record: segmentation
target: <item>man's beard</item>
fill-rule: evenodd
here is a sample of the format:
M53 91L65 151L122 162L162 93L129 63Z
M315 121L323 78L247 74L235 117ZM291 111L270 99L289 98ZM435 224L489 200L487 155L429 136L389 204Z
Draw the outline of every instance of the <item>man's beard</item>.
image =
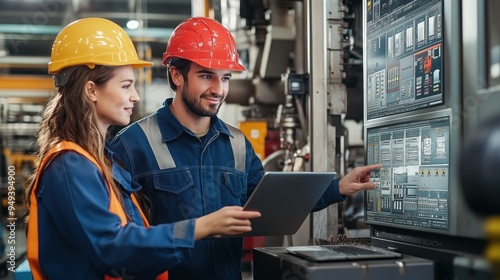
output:
M216 116L219 110L222 103L222 102L218 104L210 104L208 108L204 108L201 103L201 100L197 99L197 97L195 97L189 98L188 88L187 86L183 88L182 93L182 99L187 108L193 113L191 114L201 117L212 117ZM215 94L211 94L212 96L216 96Z

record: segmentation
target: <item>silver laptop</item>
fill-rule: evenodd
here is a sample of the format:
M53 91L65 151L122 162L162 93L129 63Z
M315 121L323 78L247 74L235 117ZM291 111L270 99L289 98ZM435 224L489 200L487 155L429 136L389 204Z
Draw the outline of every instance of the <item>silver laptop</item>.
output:
M325 261L352 260L384 259L391 258L401 258L402 254L368 245L356 244L351 244L347 245L320 245L286 247L287 252L308 260L320 262Z
M256 210L261 212L261 217L251 220L252 231L238 236L257 236L290 235L296 233L313 208L336 176L336 172L283 172L275 171L273 172L266 172L256 188L244 206L244 210Z

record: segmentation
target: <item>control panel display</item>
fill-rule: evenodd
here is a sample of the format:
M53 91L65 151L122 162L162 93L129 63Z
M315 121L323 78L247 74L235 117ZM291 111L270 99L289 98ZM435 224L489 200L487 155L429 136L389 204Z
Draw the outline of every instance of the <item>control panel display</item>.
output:
M384 163L384 167L380 171L372 172L371 180L375 182L377 186L374 190L367 191L365 201L366 221L381 224L417 227L448 230L449 173L450 117L442 117L434 119L367 129L367 164Z
M438 0L421 1L417 0L367 0L366 19L366 67L367 71L365 95L367 120L416 110L443 103L443 36L442 1Z

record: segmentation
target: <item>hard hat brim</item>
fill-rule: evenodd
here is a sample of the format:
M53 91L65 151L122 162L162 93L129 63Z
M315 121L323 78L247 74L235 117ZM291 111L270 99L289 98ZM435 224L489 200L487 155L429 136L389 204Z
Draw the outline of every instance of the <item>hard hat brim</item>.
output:
M48 73L51 74L57 74L63 69L75 66L81 65L85 65L90 68L92 69L97 65L101 65L110 67L129 66L129 65L133 67L134 69L138 69L148 67L152 67L154 64L151 62L143 60L138 60L133 62L127 63L119 63L115 64L109 63L98 63L92 64L84 63L86 64L77 63L71 64L73 63L65 63L64 65L50 62L48 64Z

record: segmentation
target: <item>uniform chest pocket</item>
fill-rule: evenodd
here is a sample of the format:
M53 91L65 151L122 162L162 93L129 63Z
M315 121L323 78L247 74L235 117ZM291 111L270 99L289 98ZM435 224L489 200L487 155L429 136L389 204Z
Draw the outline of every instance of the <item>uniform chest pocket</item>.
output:
M154 175L154 186L156 190L168 192L174 194L179 194L194 186L194 181L190 171L186 169L187 170L180 170Z
M235 197L241 198L242 197L246 197L247 189L246 181L246 177L244 173L240 173L229 171L223 171L222 174L222 187L228 190Z

